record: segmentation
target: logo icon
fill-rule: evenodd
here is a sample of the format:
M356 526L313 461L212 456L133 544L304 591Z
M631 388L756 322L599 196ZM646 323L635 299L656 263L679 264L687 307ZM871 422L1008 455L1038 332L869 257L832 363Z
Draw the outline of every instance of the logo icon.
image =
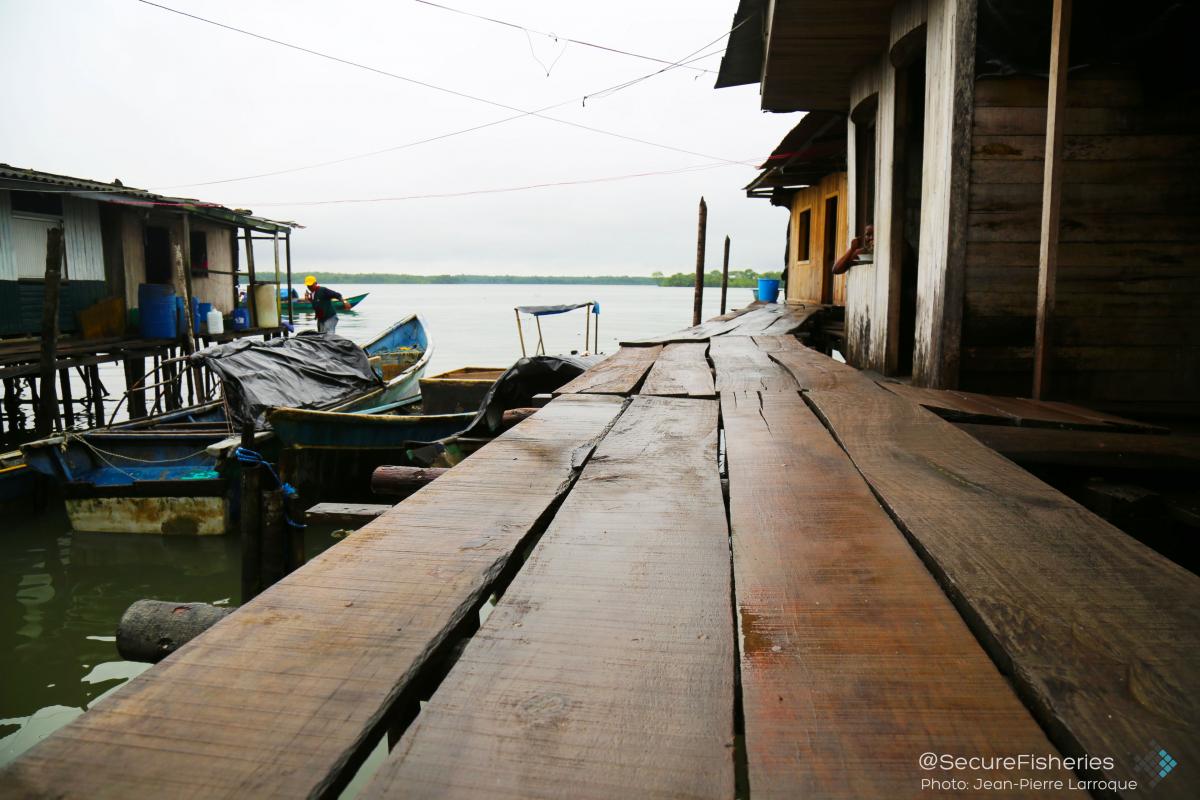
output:
M1177 765L1176 759L1156 742L1152 741L1148 752L1140 757L1135 757L1134 762L1136 768L1151 777L1148 783L1150 789L1154 787L1174 770Z

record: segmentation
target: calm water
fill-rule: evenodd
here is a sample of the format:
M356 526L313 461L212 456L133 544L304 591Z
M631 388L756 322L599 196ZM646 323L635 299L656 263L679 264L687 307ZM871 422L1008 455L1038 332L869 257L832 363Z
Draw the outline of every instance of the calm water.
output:
M236 537L169 538L152 535L72 534L62 506L53 501L37 512L30 503L3 510L6 522L0 528L0 763L6 762L147 667L119 659L113 636L120 614L137 598L238 604L239 561ZM593 300L600 302L600 351L613 353L619 340L668 332L691 324L692 289L636 286L394 285L330 285L344 294L371 293L355 312L343 314L338 333L363 343L401 317L416 310L424 315L436 345L427 375L464 366L507 366L520 356L513 306L569 303ZM542 319L548 353L583 349L583 311ZM307 530L310 555L333 544L330 527ZM730 309L751 301L750 289L732 289L729 296ZM706 292L705 319L719 313L719 291ZM105 383L120 386L120 368L106 370ZM537 331L526 317L526 342L531 352ZM311 315L297 318L298 329L316 327Z

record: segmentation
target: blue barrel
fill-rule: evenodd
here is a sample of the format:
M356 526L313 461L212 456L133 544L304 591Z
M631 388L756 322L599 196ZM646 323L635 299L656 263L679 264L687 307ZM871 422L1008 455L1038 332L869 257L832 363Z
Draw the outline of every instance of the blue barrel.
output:
M238 331L245 330L249 327L250 317L248 309L244 307L239 307L232 313L232 329Z
M177 335L176 299L174 289L170 284L140 284L138 288L138 312L140 333L143 338L152 339L174 339Z
M760 278L758 280L757 299L761 302L766 302L773 303L777 302L780 286L780 280L774 279Z

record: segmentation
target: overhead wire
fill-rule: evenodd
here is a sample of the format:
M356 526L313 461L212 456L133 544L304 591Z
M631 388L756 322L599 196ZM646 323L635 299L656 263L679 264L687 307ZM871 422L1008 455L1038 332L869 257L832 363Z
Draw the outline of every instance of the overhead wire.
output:
M460 98L516 112L518 117L531 116L563 125L649 146L718 161L737 163L727 159L584 124L546 115L537 109L532 111L446 87L326 53L216 21L148 0L136 0L136 2L190 19L310 55ZM174 184L175 187L211 185L212 181L192 184ZM719 41L733 31L736 27L715 41Z
M533 34L551 38L555 40L592 48L663 64L669 64L674 63L668 60L629 51L609 46L594 43L539 30L515 23L448 6L428 0L414 0L414 2L457 14L520 30L528 34ZM714 73L711 69L692 67L688 68L701 73Z

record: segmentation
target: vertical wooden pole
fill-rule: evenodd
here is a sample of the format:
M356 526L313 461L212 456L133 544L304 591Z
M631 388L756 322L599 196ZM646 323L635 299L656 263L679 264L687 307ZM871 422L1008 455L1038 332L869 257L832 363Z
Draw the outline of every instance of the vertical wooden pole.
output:
M722 273L720 308L720 315L726 314L728 278L731 242L729 236L727 235L724 242L723 268Z
M288 323L294 325L294 301L292 295L292 285L293 281L291 252L290 241L290 231L285 235L286 271L287 287L288 309Z
M236 228L229 231L230 235L231 270L233 274L232 287L232 307L235 311L239 305L240 266L238 233Z
M281 282L281 269L280 244L278 231L274 231L273 236L274 260L274 272L275 282L274 295L276 307L276 320L283 320L282 309L282 302L279 294L279 290Z
M262 542L261 571L261 588L266 589L287 575L287 565L291 558L290 542L286 537L284 518L284 496L282 491L277 488L262 492L261 538Z
M248 602L260 592L262 587L262 547L261 524L262 499L261 488L261 469L258 465L242 464L240 511L241 553L242 560L241 583L241 600L243 604ZM255 446L253 422L243 428L241 447L252 450Z
M585 334L582 352L587 352L589 349L591 313L591 304L589 303L585 308Z
M70 369L59 369L59 381L62 400L63 426L64 430L69 429L74 425L74 406L72 393Z
M101 380L98 365L91 365L87 367L89 378L89 382L91 386L91 398L94 409L94 414L96 425L101 426L105 424L104 395L105 389Z
M258 318L254 291L256 279L252 236L250 227L244 229L246 249L248 275L247 282L247 308L249 309L251 318L249 327L253 328L258 326Z
M184 288L185 293L184 304L184 329L182 336L184 354L189 356L195 352L194 322L192 304L191 275L190 229L186 215L183 219L183 243L174 248L174 255L176 278ZM181 370L186 375L188 388L189 403L195 402L201 379L199 367Z
M1034 353L1033 398L1040 399L1047 393L1050 378L1052 337L1056 297L1056 281L1060 220L1061 192L1063 179L1062 156L1065 98L1068 66L1072 6L1070 0L1054 0L1052 22L1051 56L1047 116L1038 282L1038 299Z
M146 371L144 357L129 357L124 362L124 368L127 393L127 412L130 419L136 419L146 416L146 395L144 389L134 389L142 381Z
M700 325L702 314L706 234L707 210L706 202L702 196L699 205L697 251L696 272L694 292L694 300L692 325Z
M524 341L519 309L514 309L522 353L522 357L526 357L527 355Z
M47 247L41 332L40 375L40 395L35 416L35 425L37 433L44 436L50 433L58 417L57 393L55 387L55 374L57 362L57 350L60 282L63 247L63 230L55 226L47 232Z

